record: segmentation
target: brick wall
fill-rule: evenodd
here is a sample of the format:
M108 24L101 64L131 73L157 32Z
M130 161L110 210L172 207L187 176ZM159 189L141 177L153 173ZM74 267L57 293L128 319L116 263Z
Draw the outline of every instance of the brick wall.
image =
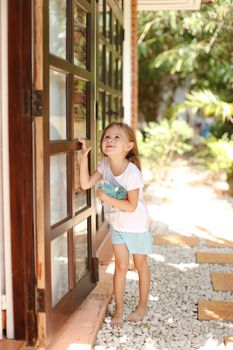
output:
M132 80L131 107L131 125L134 130L138 129L137 128L138 116L138 64L137 43L137 0L131 0L131 55L132 63L131 61L132 67L131 65L132 73Z

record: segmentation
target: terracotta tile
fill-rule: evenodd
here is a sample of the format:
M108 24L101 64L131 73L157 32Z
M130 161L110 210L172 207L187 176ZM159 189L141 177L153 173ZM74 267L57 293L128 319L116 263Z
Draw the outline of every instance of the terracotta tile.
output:
M49 350L66 350L73 347L78 350L87 349L91 350L95 342L97 334L102 324L105 315L106 309L111 299L113 291L112 275L113 271L113 266L111 265L100 266L100 281L94 289L80 306L76 312L71 316L59 332L53 339L52 343L46 348Z
M224 343L226 347L226 350L233 350L233 336L231 337L224 337Z
M110 233L108 233L101 244L97 251L97 255L100 264L104 264L104 265L108 264L113 261L114 261L113 252L112 246Z
M199 244L198 238L194 237L187 236L171 235L157 235L159 236L155 236L154 243L154 244L167 245L176 245L182 247L191 247L198 246Z
M201 320L216 320L229 321L233 321L233 302L213 301L198 301L198 319Z
M228 247L233 248L233 241L226 240L221 238L214 237L214 238L210 240L211 239L206 239L206 243L208 247L224 247L222 248Z
M221 264L233 264L233 254L229 253L217 253L201 252L197 252L196 255L196 259L197 263L204 263Z
M5 339L1 340L0 341L0 350L22 350L26 349L23 341L20 341Z
M233 273L227 272L211 272L211 277L213 288L214 290L225 291L233 291Z

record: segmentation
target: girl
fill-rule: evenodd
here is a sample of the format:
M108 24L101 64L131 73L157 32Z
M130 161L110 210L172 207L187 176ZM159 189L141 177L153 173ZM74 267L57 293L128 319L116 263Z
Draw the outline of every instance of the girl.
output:
M93 186L102 179L116 186L123 186L127 192L127 197L124 199L117 199L109 196L101 190L97 188L96 196L104 202L104 210L105 216L109 223L115 261L115 269L113 282L115 306L115 313L111 322L112 327L123 327L123 297L126 280L126 275L129 264L129 254L133 254L134 263L139 275L139 293L140 295L138 307L127 319L133 322L141 321L147 313L147 302L150 283L150 273L147 262L147 254L152 252L152 247L150 234L148 231L148 219L146 207L143 203L143 181L140 169L140 163L138 149L135 136L133 130L127 125L123 123L115 122L107 126L103 132L100 143L101 150L103 157L96 170L90 177L88 169L88 154L91 148L87 148L84 141L80 140L82 144L82 155L80 167L80 175L81 185L83 189L88 189Z

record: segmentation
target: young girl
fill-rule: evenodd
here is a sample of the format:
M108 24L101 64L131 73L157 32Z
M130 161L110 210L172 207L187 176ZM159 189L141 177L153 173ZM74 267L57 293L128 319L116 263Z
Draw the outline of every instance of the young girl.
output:
M80 169L80 173L81 185L83 189L88 189L93 186L102 179L116 186L123 186L127 192L126 198L122 199L113 198L109 196L101 190L97 188L96 196L104 202L104 210L105 216L109 223L115 261L115 269L113 283L114 289L115 313L110 324L114 327L122 327L123 323L123 297L126 280L126 275L129 264L129 254L133 254L134 263L139 275L139 292L140 296L138 306L134 312L128 318L129 321L136 322L141 321L147 313L147 302L150 283L150 273L147 262L147 254L152 252L151 236L148 230L148 217L146 208L143 202L143 181L140 169L140 163L138 149L135 136L133 131L128 125L118 122L114 122L106 127L101 138L100 145L103 158L96 170L90 177L88 169L88 160L87 156L91 148L86 147L84 140L79 140L82 144L82 155Z

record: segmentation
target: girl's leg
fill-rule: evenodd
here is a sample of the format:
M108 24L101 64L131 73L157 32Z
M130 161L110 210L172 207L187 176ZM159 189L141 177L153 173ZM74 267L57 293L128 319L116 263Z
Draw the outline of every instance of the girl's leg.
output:
M140 295L138 307L136 309L128 318L129 321L136 322L141 321L145 316L147 313L147 308L148 296L150 285L150 273L147 261L147 255L141 254L135 254L133 255L134 259L134 263L139 276L139 295Z
M125 244L113 244L113 250L115 258L115 268L113 282L114 293L115 307L115 313L112 319L111 324L113 327L122 327L123 325L123 296L125 288L126 278L126 274L128 269L129 261L129 255L128 250Z

